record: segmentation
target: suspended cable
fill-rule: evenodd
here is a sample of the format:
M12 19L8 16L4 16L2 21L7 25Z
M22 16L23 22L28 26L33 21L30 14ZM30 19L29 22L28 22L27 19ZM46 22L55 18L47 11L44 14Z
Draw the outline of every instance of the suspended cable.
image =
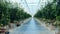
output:
M40 0L39 1L37 5L37 8L39 8L40 2Z
M26 5L28 8L30 12L30 9L26 0L24 0L26 4Z

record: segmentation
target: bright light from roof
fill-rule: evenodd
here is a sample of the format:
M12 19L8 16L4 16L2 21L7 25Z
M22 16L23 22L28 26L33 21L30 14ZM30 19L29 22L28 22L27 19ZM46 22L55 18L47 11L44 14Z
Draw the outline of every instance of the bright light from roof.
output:
M41 5L45 6L45 3L47 3L49 1L49 2L53 0L26 0L27 4L25 3L25 0L9 0L13 2L21 3L22 7L24 8L25 12L26 12L30 14L33 16L36 13L39 8L41 9L40 7L42 7ZM39 3L39 2L41 2ZM40 4L38 5L38 4ZM42 3L43 2L43 3ZM27 6L28 5L28 6Z

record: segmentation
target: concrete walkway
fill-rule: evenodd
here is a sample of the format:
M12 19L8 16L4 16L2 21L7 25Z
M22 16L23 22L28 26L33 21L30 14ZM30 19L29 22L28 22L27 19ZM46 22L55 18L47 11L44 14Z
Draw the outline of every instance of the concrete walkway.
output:
M39 23L35 21L36 20L32 18L29 22L24 23L22 26L15 29L11 32L9 33L12 34L56 34L52 31L51 31L41 24L39 24Z

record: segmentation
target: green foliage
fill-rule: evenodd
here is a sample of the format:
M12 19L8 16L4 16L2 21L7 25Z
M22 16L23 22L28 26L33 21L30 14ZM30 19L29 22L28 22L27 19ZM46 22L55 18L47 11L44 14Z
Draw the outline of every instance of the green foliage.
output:
M38 10L38 11L35 15L35 17L39 18L37 17L46 19L46 21L51 20L51 21L49 22L53 24L54 22L57 27L57 25L60 26L60 4L60 0L59 1L59 2L56 3L56 0L55 0L51 3L48 3L45 7L40 10Z
M25 12L24 11L21 7L20 9L17 4L14 4L14 5L11 3L4 0L0 0L0 26L1 24L6 25L10 22L13 23L15 21L20 21L21 19L25 19L31 17L31 15L30 15Z
M54 3L52 4L50 3L46 5L42 10L38 10L37 14L34 16L37 17L48 19L55 19L56 17L56 4Z
M58 16L56 17L59 22L60 20L60 16Z

